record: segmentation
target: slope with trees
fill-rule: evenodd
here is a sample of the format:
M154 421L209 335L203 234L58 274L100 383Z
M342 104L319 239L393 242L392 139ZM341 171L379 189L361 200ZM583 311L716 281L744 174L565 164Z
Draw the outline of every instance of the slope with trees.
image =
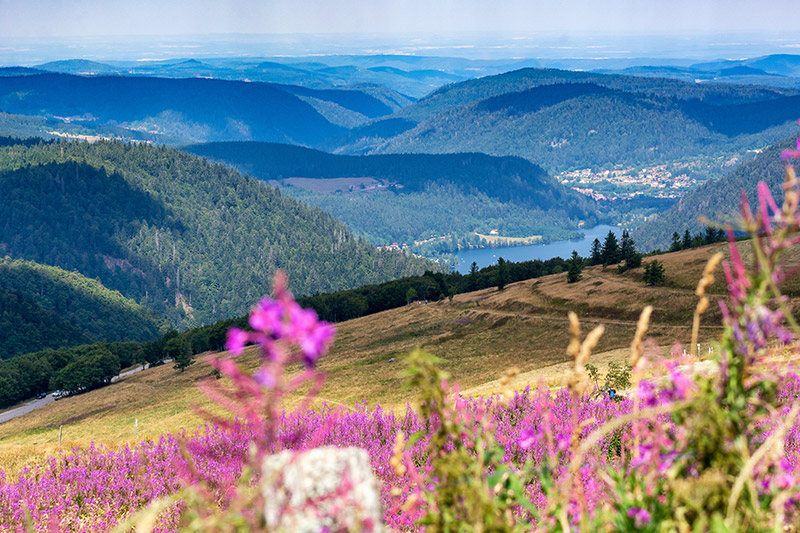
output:
M792 146L794 141L786 140L769 147L758 154L754 160L744 163L720 179L706 183L685 195L682 199L669 209L654 216L635 231L638 241L645 250L660 248L664 250L689 248L693 246L694 234L700 233L701 237L707 231L705 225L701 220L701 215L713 224L721 224L737 220L739 215L742 191L754 202L756 197L756 186L759 181L765 181L776 198L782 197L782 186L785 176L785 172L780 156L781 151ZM681 248L671 247L671 238L673 233L678 233L681 239Z
M760 148L789 135L792 131L790 122L800 113L799 89L716 83L700 84L665 78L615 75L587 72L527 68L445 86L407 107L367 125L361 137L352 129L339 145L329 147L343 153L402 153L409 152L448 153L473 151L496 155L517 155L543 165L550 171L592 167L659 164L670 161L740 155L749 149ZM389 123L398 125L396 129L379 127ZM366 128L373 125L377 128L368 132Z
M0 253L79 272L163 315L173 324L184 327L240 314L269 289L272 274L278 267L288 270L293 289L301 294L341 289L438 268L425 261L396 252L378 251L352 235L345 226L320 210L307 207L255 179L242 178L237 172L185 153L158 147L107 142L94 143L64 142L26 147L22 145L0 148L0 219Z
M622 165L655 164L695 157L708 157L723 153L735 153L774 142L790 133L793 120L800 115L800 97L775 95L773 99L738 102L710 102L698 100L683 100L677 97L614 89L594 84L554 84L501 95L471 103L437 114L376 147L375 152L390 153L414 151L435 153L478 151L494 155L517 155L545 165L551 170Z
M263 180L274 180L283 185L288 193L333 214L375 244L410 242L448 234L460 241L472 231L487 232L498 227L502 235L519 237L538 235L547 240L569 237L581 221L590 226L598 221L592 201L562 186L536 165L520 158L508 157L499 158L473 153L433 155L429 154L411 154L360 156L335 155L296 146L267 143L242 142L238 143L215 143L187 146L185 150L230 164ZM318 180L363 177L382 183L381 187L363 191L357 186L337 193L321 192L293 185L296 177ZM453 249L448 240L437 244Z
M3 322L0 327L0 359L19 353L36 351L48 347L69 346L93 341L142 341L156 338L161 332L163 321L152 312L117 292L109 290L96 280L87 278L76 272L68 272L58 268L26 261L1 258L0 263L0 289L7 295L16 294L20 311L14 314L25 316L22 310L34 305L43 312L33 315L34 321L8 321L9 313L15 313L7 297ZM65 337L47 333L42 320L36 317L45 318L54 326L63 323L79 333Z
M5 359L20 354L48 348L75 345L90 342L90 337L76 325L63 318L56 312L43 308L35 299L20 292L0 288L0 359Z

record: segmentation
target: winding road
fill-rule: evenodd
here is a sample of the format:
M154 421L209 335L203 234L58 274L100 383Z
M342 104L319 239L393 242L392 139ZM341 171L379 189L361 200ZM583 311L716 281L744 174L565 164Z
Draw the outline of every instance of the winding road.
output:
M18 407L6 411L0 412L0 424L21 416L25 415L54 401L53 393L49 393L45 398L32 400ZM111 379L112 383L120 379L149 368L149 363L143 367L139 366L121 373ZM165 364L172 361L168 359L164 361Z

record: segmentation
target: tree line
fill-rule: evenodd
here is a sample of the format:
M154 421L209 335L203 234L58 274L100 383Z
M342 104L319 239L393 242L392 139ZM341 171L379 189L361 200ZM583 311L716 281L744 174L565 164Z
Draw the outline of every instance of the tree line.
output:
M617 272L621 274L628 270L638 268L642 265L643 255L636 250L635 243L627 230L623 230L619 241L613 232L609 231L603 243L596 238L593 242L591 250L591 256L587 258L581 258L575 250L568 262L567 283L574 283L582 279L582 270L584 266L599 265L617 265ZM664 282L664 264L657 260L652 260L646 264L642 280L649 285L657 285Z
M0 407L6 407L41 393L54 390L61 390L71 393L87 391L106 385L124 369L140 365L158 366L168 359L172 360L175 368L181 371L193 364L196 355L204 352L224 350L228 328L233 326L246 327L247 317L222 320L212 325L195 328L181 333L175 330L170 330L160 338L152 341L99 342L70 347L50 348L0 361Z

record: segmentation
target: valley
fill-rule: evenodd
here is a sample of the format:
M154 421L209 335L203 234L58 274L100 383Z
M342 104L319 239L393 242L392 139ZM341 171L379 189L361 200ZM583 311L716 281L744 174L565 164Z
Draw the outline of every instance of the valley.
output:
M680 27L688 21L711 27L746 12L748 25L771 11L770 5L680 6L586 4L458 4L355 5L349 0L311 6L288 2L165 3L54 5L35 13L19 0L11 0L0 19L0 410L0 531L477 531L800 531L800 376L797 372L800 293L799 185L791 164L800 161L800 58L796 32L773 32L791 9L758 35L726 30L708 37ZM322 457L305 475L291 473L310 456Z

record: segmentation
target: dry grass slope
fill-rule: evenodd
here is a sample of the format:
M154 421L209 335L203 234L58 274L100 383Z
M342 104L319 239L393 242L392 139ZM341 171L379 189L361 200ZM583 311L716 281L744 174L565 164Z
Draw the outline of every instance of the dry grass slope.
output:
M585 332L601 322L607 330L590 362L602 368L612 361L625 361L638 317L645 304L654 305L649 336L665 348L676 342L689 342L692 313L697 300L693 292L707 259L716 251L728 251L724 244L659 256L666 268L667 286L647 287L641 281L642 269L619 275L614 267L585 268L581 282L567 285L565 273L509 285L503 292L491 289L456 296L453 300L427 304L416 304L339 324L336 341L329 355L321 361L321 368L329 375L321 400L351 406L360 401L400 408L414 399L414 393L403 388L403 355L419 345L442 358L445 367L467 393L488 394L498 390L497 378L509 367L516 366L522 371L513 384L518 387L537 384L541 378L549 385L558 385L566 370L567 310L575 310L581 318ZM200 362L179 374L170 364L133 375L109 387L53 403L30 414L0 425L0 468L11 472L56 450L59 426L64 425L64 447L85 446L92 442L113 447L134 442L134 419L138 419L139 439L157 439L159 435L186 428L189 432L204 422L193 412L194 405L207 403L195 385L199 380L211 377L210 367ZM720 332L718 307L713 305L705 317L700 337L704 343L716 339ZM726 292L720 271L710 293L722 297ZM800 295L800 284L796 279L788 282L786 293L795 299ZM257 356L251 348L242 358L242 362L253 364ZM800 253L791 253L788 262L800 263Z

